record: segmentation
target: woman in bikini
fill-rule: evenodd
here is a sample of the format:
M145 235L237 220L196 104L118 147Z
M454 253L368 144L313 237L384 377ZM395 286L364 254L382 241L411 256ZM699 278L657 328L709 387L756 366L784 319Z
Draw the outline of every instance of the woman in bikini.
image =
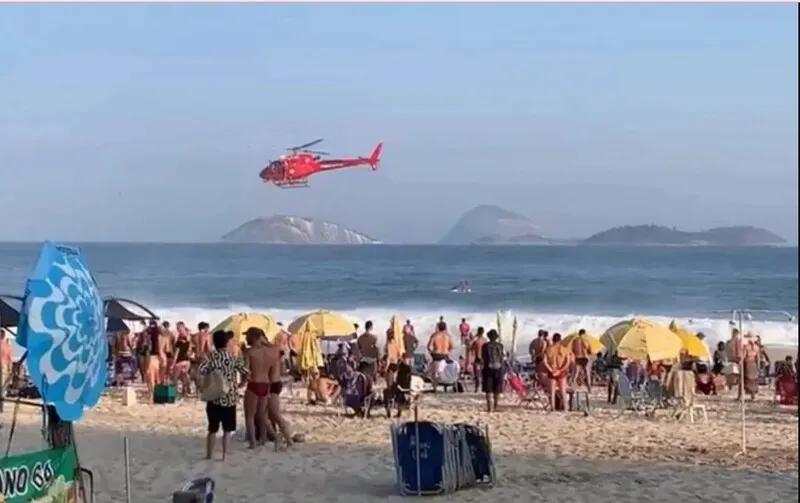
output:
M184 396L190 395L191 391L191 383L190 372L192 356L192 346L188 331L183 326L183 331L179 332L178 338L175 343L175 359L172 370L172 379L176 386L180 385L180 393Z

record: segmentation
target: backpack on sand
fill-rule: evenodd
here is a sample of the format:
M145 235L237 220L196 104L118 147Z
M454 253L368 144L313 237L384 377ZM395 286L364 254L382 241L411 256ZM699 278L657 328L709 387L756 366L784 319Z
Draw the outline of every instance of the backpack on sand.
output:
M201 399L202 401L209 402L217 400L230 392L230 384L220 371L215 369L208 373L203 380L202 384Z
M487 367L488 369L497 370L504 368L504 352L503 347L500 343L494 342L487 343L488 347L488 356Z

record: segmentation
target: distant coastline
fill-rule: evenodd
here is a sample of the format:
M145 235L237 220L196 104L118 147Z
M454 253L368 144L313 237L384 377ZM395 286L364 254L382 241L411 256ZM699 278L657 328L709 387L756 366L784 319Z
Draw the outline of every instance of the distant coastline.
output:
M666 246L695 247L709 246L720 247L777 246L786 244L785 239L765 229L751 226L736 226L715 228L703 231L688 231L656 225L636 225L615 227L593 235L583 240L581 244L592 245L617 245L662 247Z

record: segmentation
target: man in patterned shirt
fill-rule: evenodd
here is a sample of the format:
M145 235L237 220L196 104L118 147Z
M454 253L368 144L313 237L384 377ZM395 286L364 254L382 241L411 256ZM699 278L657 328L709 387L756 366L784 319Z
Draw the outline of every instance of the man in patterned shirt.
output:
M238 400L237 377L241 377L240 382L242 386L245 382L247 371L244 361L241 357L235 356L236 344L233 332L217 331L212 336L214 349L198 367L198 373L202 376L206 376L213 371L217 371L228 384L228 392L216 400L206 402L206 413L208 422L207 447L206 458L211 460L215 446L216 436L221 426L223 431L222 444L222 460L225 461L229 444L230 433L237 430L237 404Z

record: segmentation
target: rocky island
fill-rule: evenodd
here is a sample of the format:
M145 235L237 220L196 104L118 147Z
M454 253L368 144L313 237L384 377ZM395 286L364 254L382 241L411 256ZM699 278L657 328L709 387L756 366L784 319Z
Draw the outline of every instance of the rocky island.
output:
M245 223L221 237L220 241L231 243L286 244L296 245L301 244L340 245L380 244L378 240L367 235L331 222L304 217L284 215L274 215L276 216L253 219Z
M480 245L497 245L548 244L549 240L538 233L537 227L532 220L522 215L504 209L494 205L480 205L465 213L441 240L438 244L453 245L475 244Z
M783 238L765 229L751 226L736 226L715 228L703 231L688 231L656 225L637 225L616 227L593 235L582 241L583 244L596 245L666 246L761 246L786 244Z

